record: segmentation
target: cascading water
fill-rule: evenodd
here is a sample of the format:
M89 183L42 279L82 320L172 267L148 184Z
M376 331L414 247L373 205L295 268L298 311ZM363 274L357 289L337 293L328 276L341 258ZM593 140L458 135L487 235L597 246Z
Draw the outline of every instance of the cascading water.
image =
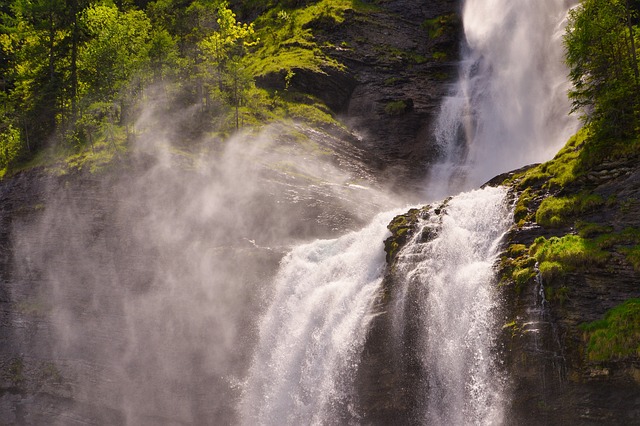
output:
M549 159L576 130L578 125L576 118L568 115L570 108L566 93L569 85L563 59L562 39L567 11L574 0L534 1L515 2L507 0L466 0L463 13L466 42L459 71L459 78L451 95L443 100L434 135L442 153L441 162L433 168L427 184L429 199L439 198L460 190L479 186L498 173L514 169L524 165Z
M386 227L393 214L380 214L369 226L359 232L349 234L335 240L320 240L296 248L283 259L275 284L275 297L261 325L260 341L246 386L242 409L243 423L248 425L259 424L275 425L324 424L329 419L336 419L351 409L353 392L351 385L366 335L365 331L372 317L371 308L380 286L385 263L384 253L380 249L380 243L388 233Z
M503 382L494 360L496 317L498 310L493 268L499 252L501 239L511 223L510 209L505 188L489 188L460 194L441 206L432 208L420 225L413 239L400 254L396 266L406 278L402 280L402 286L418 286L418 289L400 289L401 294L411 294L416 298L423 331L417 346L426 376L421 390L425 396L423 423L448 425L483 424L501 424L503 412ZM435 236L423 242L425 234Z
M572 1L562 0L544 1L466 0L463 15L467 44L454 93L443 102L435 135L442 152L442 161L434 167L426 185L426 196L432 200L472 187L495 175L520 166L549 158L576 129L577 121L568 116L566 69L563 65L561 40L566 13ZM275 296L261 324L260 341L245 386L241 412L246 424L322 424L357 422L362 413L353 410L353 387L360 353L364 347L371 317L368 311L380 296L384 268L382 246L386 234L384 214L366 229L334 241L319 241L295 249L281 264ZM425 242L416 236L399 255L397 267L406 276L398 293L400 298L417 297L420 328L417 347L425 376L418 387L421 424L499 424L504 421L504 381L494 360L498 303L495 296L493 267L502 237L512 219L504 189L489 188L454 196L439 213L430 215L420 226L434 229L435 238ZM402 336L402 320L417 311L403 312L404 307L416 301L398 300L388 307L396 320L397 336Z

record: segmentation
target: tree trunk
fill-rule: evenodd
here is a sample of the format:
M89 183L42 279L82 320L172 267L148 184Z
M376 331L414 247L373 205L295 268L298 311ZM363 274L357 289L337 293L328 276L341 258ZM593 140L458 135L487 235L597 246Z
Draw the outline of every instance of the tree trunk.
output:
M638 66L638 62L635 44L635 40L633 26L631 18L631 9L630 0L627 0L626 5L627 19L627 23L631 44L631 54L633 63L632 66L634 72L636 87L640 87L640 76Z
M72 34L71 57L70 71L71 73L71 120L75 121L77 114L77 96L78 88L77 65L77 55L79 39L79 32L77 14L78 16L78 5L76 0L70 2L72 7L72 27L73 25Z

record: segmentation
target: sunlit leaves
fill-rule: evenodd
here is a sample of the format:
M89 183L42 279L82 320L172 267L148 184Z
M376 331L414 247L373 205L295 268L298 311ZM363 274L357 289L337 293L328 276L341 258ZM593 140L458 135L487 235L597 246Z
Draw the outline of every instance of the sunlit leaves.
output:
M584 0L578 7L571 11L565 41L567 62L574 87L570 94L574 110L582 110L585 121L594 123L594 128L599 137L604 138L624 139L632 137L640 120L640 82L638 76L638 60L636 51L640 41L637 27L633 27L632 23L637 13L626 0Z
M87 8L82 15L82 21L92 39L83 46L80 55L80 74L88 86L95 93L97 100L107 100L115 95L120 88L127 83L134 74L142 70L148 65L151 34L151 24L144 12L136 10L121 12L114 6L97 5Z

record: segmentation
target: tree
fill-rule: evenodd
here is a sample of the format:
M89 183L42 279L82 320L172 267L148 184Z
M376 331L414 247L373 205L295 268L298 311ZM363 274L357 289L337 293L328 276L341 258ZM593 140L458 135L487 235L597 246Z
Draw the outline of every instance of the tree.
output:
M258 43L253 24L249 24L237 22L236 17L226 1L220 3L217 9L217 30L197 44L202 52L201 71L206 78L208 91L215 90L220 92L227 91L231 102L235 109L235 120L236 128L239 128L239 109L244 99L246 91L250 87L253 80L251 76L243 65L242 60L250 48Z
M97 5L86 8L81 19L91 38L83 47L80 53L82 79L85 85L84 91L97 101L112 101L121 89L125 87L136 73L148 69L151 32L151 24L144 12L137 10L131 10L127 12L121 12L114 6Z
M637 16L637 11L629 0L584 0L579 6L570 12L565 41L567 51L566 58L570 71L570 78L574 86L570 93L574 110L582 110L584 120L588 123L592 123L600 138L613 138L622 139L633 137L640 122L640 80L638 74L638 61L636 51L638 32L633 23Z
M11 68L6 72L5 79L10 80L11 90L10 97L16 111L21 111L18 121L26 138L31 137L38 145L42 145L54 132L58 123L64 120L64 108L67 94L65 89L64 68L65 56L64 52L65 26L67 13L65 2L61 0L16 0L11 4L12 17L5 16L5 31L2 35L3 51L11 55L13 62Z

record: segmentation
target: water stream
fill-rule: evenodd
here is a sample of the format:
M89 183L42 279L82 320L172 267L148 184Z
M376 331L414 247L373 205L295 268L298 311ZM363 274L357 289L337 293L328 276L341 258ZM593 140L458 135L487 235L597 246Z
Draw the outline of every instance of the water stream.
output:
M443 158L425 182L427 200L436 200L479 185L496 174L551 157L577 128L577 121L568 115L567 86L561 41L566 13L572 2L564 0L543 1L467 0L462 8L466 40L460 67L460 76L449 97L443 102L435 133ZM385 266L382 242L389 233L384 228L394 213L384 214L363 230L332 241L318 241L296 248L282 261L276 282L276 294L260 324L260 340L244 389L240 412L245 424L331 424L345 422L358 423L361 414L353 409L353 382L371 318L370 310L380 292ZM420 321L424 325L419 340L420 358L428 375L422 379L422 416L418 423L441 425L500 424L504 421L504 381L495 359L496 313L500 305L495 296L494 265L502 237L511 220L505 189L489 188L455 195L437 215L434 211L420 226L432 228L436 237L425 243L416 238L401 252L398 266L406 275L404 286L417 286L419 291L399 291L405 297L418 297ZM402 301L392 306L394 318L403 318Z
M432 199L443 198L462 189L477 187L496 175L525 165L550 159L576 130L578 125L577 118L569 116L570 106L566 94L569 87L564 61L562 39L568 7L576 2L572 0L536 1L531 0L516 2L505 0L467 0L464 5L463 14L466 44L463 48L463 57L459 69L459 77L450 96L443 101L434 134L441 151L441 161L432 171L426 184L428 197Z

